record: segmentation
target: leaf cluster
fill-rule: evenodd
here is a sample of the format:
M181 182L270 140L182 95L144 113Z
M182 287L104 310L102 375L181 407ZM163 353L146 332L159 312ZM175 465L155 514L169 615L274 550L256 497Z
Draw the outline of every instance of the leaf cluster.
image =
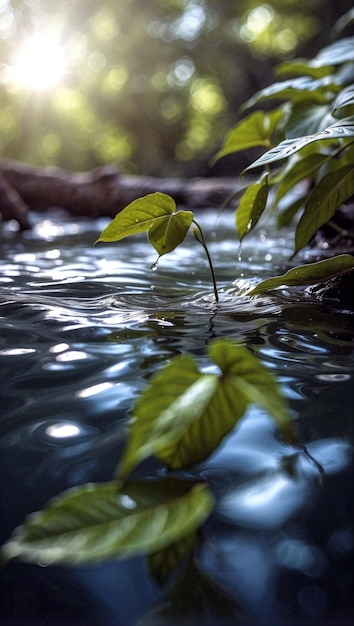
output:
M216 371L212 374L200 371L194 359L186 354L175 358L154 376L132 409L126 449L113 480L102 484L86 484L69 490L52 499L43 510L27 518L23 526L17 529L1 550L3 560L18 558L43 565L62 564L82 565L96 563L106 559L123 558L144 554L149 554L151 570L159 583L168 578L178 563L192 552L196 531L212 511L214 502L212 493L206 483L179 477L177 471L189 468L209 456L243 416L249 404L256 403L271 415L289 440L292 436L288 409L272 375L246 348L224 340L217 340L209 347L209 357ZM137 480L128 480L137 465L152 455L164 463L168 471L166 477Z
M354 37L344 37L323 48L313 60L299 59L282 63L277 70L277 77L281 79L257 93L243 106L244 110L276 100L275 108L267 111L255 110L243 119L229 132L221 149L217 154L214 161L232 153L255 147L264 147L268 150L253 162L245 171L262 167L266 170L259 179L248 187L241 198L236 213L236 227L240 241L253 229L267 208L276 212L279 227L295 222L294 256L308 244L320 227L335 220L335 213L354 196Z

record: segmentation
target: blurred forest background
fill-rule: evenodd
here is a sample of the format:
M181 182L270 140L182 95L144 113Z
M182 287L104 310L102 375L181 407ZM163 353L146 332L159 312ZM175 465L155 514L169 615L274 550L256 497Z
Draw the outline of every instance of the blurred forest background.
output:
M11 0L0 0L0 160L14 159L37 165L58 165L71 170L86 170L101 164L114 164L127 174L202 176L237 173L243 165L228 157L210 169L209 160L219 148L227 131L240 119L239 107L248 97L274 80L273 67L283 59L297 57L310 57L329 42L331 27L341 15L352 7L352 0L273 0L263 3L251 0Z

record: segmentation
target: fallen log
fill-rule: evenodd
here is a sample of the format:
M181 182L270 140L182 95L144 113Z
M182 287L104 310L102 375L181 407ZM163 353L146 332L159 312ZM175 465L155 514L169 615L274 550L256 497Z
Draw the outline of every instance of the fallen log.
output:
M22 229L30 228L29 212L32 210L42 212L53 207L60 207L74 216L98 217L103 216L112 217L129 203L139 197L157 191L171 195L177 203L192 208L221 206L230 195L238 191L240 186L234 178L227 177L195 178L162 178L145 176L123 175L116 167L108 165L99 167L87 172L73 172L57 167L35 167L21 162L0 162L0 214L3 220L15 219Z

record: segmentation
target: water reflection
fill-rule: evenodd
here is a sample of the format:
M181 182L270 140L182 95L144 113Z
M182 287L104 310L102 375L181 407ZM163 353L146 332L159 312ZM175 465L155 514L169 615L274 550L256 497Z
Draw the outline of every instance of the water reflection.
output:
M242 260L237 262L238 246L232 230L220 216L221 237L211 237L220 291L220 302L215 304L205 259L197 254L194 245L186 240L182 254L176 251L159 265L158 272L149 271L154 260L143 243L93 248L92 244L105 223L38 218L34 230L22 237L6 225L2 243L0 306L0 397L1 417L0 454L5 471L0 479L5 515L3 532L9 534L17 523L63 489L92 480L111 480L125 444L127 417L134 401L148 379L174 355L191 351L203 370L207 346L213 337L227 337L246 345L276 374L289 401L296 428L306 448L289 446L282 441L271 419L253 407L212 456L190 473L209 482L217 500L215 512L201 534L195 564L222 590L223 611L227 597L250 612L258 625L279 626L289 623L326 623L328 607L339 615L346 602L348 615L353 582L348 565L354 550L353 530L348 513L351 501L349 486L353 457L352 426L352 319L346 312L290 290L255 298L243 296L243 289L272 273L269 261L283 268L290 254L286 237L275 241L262 230L242 246ZM140 581L149 589L149 603L159 595L141 559L68 574L67 591L74 580L80 580L92 597L98 594L116 620L124 603L125 615L136 615L135 606L142 603ZM24 576L17 595L16 615L22 620L28 610L24 589L30 580ZM152 476L162 468L150 461L137 470L139 476ZM45 575L53 577L53 587L60 586L63 609L67 595L58 572ZM20 566L15 564L12 589L17 589ZM215 215L207 214L202 219L214 229ZM207 616L212 594L205 594ZM134 508L134 501L123 500L126 509ZM101 625L102 610L95 605ZM199 588L194 577L189 587ZM109 577L109 594L103 595ZM167 589L163 601L170 602ZM343 626L334 618L332 626Z

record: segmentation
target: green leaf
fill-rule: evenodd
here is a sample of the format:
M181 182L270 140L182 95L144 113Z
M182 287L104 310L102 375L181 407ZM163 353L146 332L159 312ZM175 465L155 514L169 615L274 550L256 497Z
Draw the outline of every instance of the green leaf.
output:
M302 137L316 133L320 131L324 128L332 124L336 121L331 114L331 108L329 104L322 105L310 103L307 101L303 101L297 103L292 106L291 112L287 120L285 132L287 139Z
M188 555L192 553L194 546L196 537L196 533L191 533L181 539L177 542L165 548L158 552L154 553L149 556L149 569L157 583L161 586L165 584L178 566L186 557Z
M243 415L249 403L255 401L263 406L262 394L263 386L256 397L255 389L250 389L251 379L241 380L244 372L248 370L260 372L262 367L258 360L251 356L245 348L231 344L232 348L228 349L228 342L221 341L227 360L218 358L217 363L223 374L204 374L200 372L192 358L186 355L176 358L152 378L147 388L138 400L133 410L133 420L130 425L128 440L126 449L117 474L123 479L130 473L136 464L152 454L167 464L170 469L178 470L197 464L211 454ZM229 367L239 368L238 378L227 375ZM283 425L286 421L283 414L282 420L274 410L275 418ZM210 352L213 359L215 352Z
M256 287L248 291L247 295L252 296L263 293L267 291L287 286L306 286L326 281L334 277L350 271L354 268L354 258L352 255L344 254L333 257L333 258L295 267L289 270L283 275L267 279L258 284Z
M241 198L236 211L236 225L239 239L241 242L245 235L254 228L262 214L266 206L268 195L268 174L264 174L260 180L250 185L249 186Z
M319 140L345 139L354 137L354 116L343 119L317 133L310 135L293 139L288 139L283 141L277 146L267 152L249 166L247 167L245 171L262 165L262 166L288 157L297 152L309 144Z
M193 220L193 213L190 211L180 211L167 217L158 220L151 225L148 231L148 238L150 242L157 251L160 256L172 251L174 249L183 241Z
M137 199L132 202L116 215L112 221L103 231L96 242L111 242L118 241L128 236L147 231L160 220L164 220L168 217L175 213L176 206L174 200L166 194L156 192Z
M270 147L271 143L271 137L275 129L283 115L283 110L279 108L269 113L265 113L261 111L253 113L238 123L229 133L226 138L223 146L213 159L212 163L225 156L239 151L258 146Z
M333 103L332 115L337 118L354 114L354 84L340 91Z
M279 425L289 440L294 440L292 431L289 411L285 401L279 390L276 380L258 358L253 355L246 349L238 345L222 340L216 340L210 345L209 352L211 358L221 369L223 376L223 384L230 384L239 396L246 396L248 403L255 403L266 411Z
M217 377L212 375L202 375L191 356L184 355L176 358L152 378L149 385L139 398L133 410L133 420L130 425L127 447L119 467L119 476L125 478L139 462L152 455L156 456L175 469L193 464L194 458L207 455L203 438L199 439L196 433L191 452L186 447L186 454L179 455L181 441L185 436L189 437L193 426L205 412L217 385ZM188 452L191 457L191 461L186 460Z
M349 165L328 173L321 179L311 192L307 202L303 213L297 226L295 238L295 254L307 244L318 229L330 220L338 208L349 198L354 194L354 166Z
M328 88L332 86L332 78L327 76L320 79L315 79L308 77L298 77L274 83L258 92L245 103L244 108L250 108L262 101L270 99L293 100L300 100L304 99L308 101L314 101L320 103L324 103L328 100L327 92Z
M323 48L312 61L309 61L309 65L313 67L321 67L333 65L340 65L349 62L353 62L354 56L354 37L346 37L348 38L343 38Z
M325 154L319 153L314 153L299 159L298 157L296 161L290 159L287 168L282 173L277 189L275 200L276 203L294 186L301 181L312 177L324 163L326 163L331 157Z
M277 227L280 228L285 227L290 225L298 211L303 208L304 203L304 199L305 198L301 197L292 202L278 214L277 219Z
M171 478L131 482L120 490L116 482L100 484L88 484L68 491L51 500L42 511L28 517L24 525L16 530L11 538L2 548L2 555L5 560L16 558L43 565L62 564L80 565L96 563L105 560L155 552L172 544L195 531L211 512L214 500L205 485Z
M332 73L332 69L327 66L323 67L312 67L308 59L304 59L298 58L298 59L283 62L276 67L275 72L276 76L282 76L286 74L296 76L308 76L319 79L322 78L330 73Z

